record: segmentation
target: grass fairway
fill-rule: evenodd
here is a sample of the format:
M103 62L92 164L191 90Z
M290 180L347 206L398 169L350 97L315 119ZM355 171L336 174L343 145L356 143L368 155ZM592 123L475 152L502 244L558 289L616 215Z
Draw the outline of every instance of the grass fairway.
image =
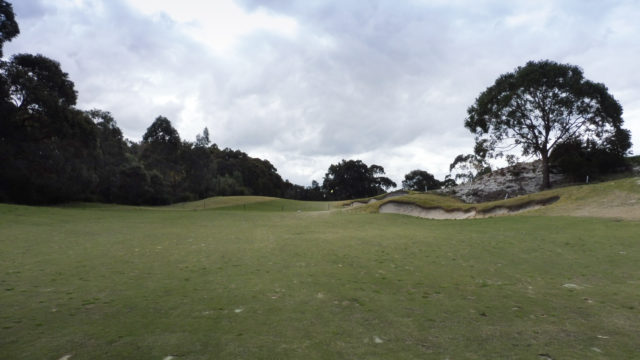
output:
M70 354L72 359L216 359L545 359L628 359L640 357L640 222L560 216L519 216L453 221L437 221L394 215L299 210L322 210L327 204L309 204L307 209L284 208L284 203L268 205L269 201L256 201L247 209L238 202L196 211L177 208L148 209L114 206L27 207L0 204L0 359L58 359Z

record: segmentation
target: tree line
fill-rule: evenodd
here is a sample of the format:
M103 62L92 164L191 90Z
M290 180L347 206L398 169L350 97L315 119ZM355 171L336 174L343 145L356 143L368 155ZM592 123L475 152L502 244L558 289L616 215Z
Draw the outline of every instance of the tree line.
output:
M182 139L168 118L159 115L147 129L140 142L126 140L110 112L96 109L85 112L76 108L77 93L67 73L62 71L58 62L40 55L18 54L0 64L0 201L31 204L43 204L73 201L96 201L114 203L159 205L220 195L262 195L307 200L333 200L377 195L397 184L383 176L384 168L377 165L368 166L359 160L346 160L330 166L322 185L314 181L309 188L284 181L269 161L251 157L239 150L221 149L212 142L207 127L193 142Z
M265 160L250 157L240 150L222 149L211 143L207 129L193 142L182 140L167 118L160 116L148 128L141 142L133 142L125 139L114 118L109 112L100 110L83 111L76 108L77 94L74 84L56 61L41 55L18 54L0 62L0 201L31 204L43 204L73 201L97 201L130 204L164 204L216 195L235 195L254 194L280 196L292 185L281 178L272 164ZM15 20L11 3L0 0L0 56L3 44L19 34L19 27Z
M330 166L321 184L314 180L308 188L283 180L269 161L251 157L239 150L221 149L212 142L207 127L192 141L182 139L168 118L159 115L147 129L141 141L126 140L110 112L96 109L85 111L76 108L77 94L73 83L57 61L41 55L17 54L6 60L0 60L0 202L39 204L75 201L93 201L157 205L221 195L263 195L305 200L338 200L376 196L398 185L385 176L384 167L374 164L368 165L359 160L345 160ZM576 66L544 60L527 64L501 76L479 96L469 110L464 125L477 136L474 153L457 155L450 167L450 175L441 181L425 170L416 169L405 175L402 187L409 190L427 191L456 185L456 181L466 182L491 171L489 159L504 157L510 162L515 161L513 150L519 148L523 155L541 158L543 166L543 187L550 187L549 170L552 165L576 180L587 175L592 177L626 169L624 158L631 146L630 132L623 128L622 108L604 85L584 79L582 70ZM0 0L0 58L3 44L20 34L10 3Z
M270 161L251 157L239 150L221 149L212 142L207 128L192 141L182 139L167 117L158 116L147 129L141 141L136 142L125 139L112 114L107 111L97 109L84 111L75 107L78 95L73 83L57 61L38 54L17 54L6 60L0 60L0 202L9 202L31 204L45 204L75 201L97 201L110 203L159 205L220 195L261 195L310 200L338 199L377 195L395 184L383 175L385 170L379 165L368 166L359 160L349 160L330 166L322 185L315 181L307 188L282 179ZM0 0L0 58L4 43L16 37L20 31L10 3Z

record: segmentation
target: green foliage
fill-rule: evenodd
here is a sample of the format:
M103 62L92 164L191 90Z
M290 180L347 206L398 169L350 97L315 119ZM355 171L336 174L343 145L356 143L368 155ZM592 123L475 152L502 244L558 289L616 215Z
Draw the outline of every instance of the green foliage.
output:
M470 182L479 176L487 174L491 172L491 168L484 158L476 154L465 154L467 155L459 154L449 166L449 174L445 180L450 180L445 187L455 186L457 181L464 183ZM450 175L455 174L453 178Z
M220 195L247 195L251 194L277 196L287 195L305 197L307 193L317 195L317 189L308 190L284 181L269 161L253 158L238 150L220 149L211 142L208 127L197 137L195 143L182 140L168 118L160 116L149 126L140 143L126 140L110 112L96 109L84 112L74 108L77 98L73 83L57 61L38 55L20 54L12 57L10 61L0 61L0 201L24 203L52 203L79 200L92 200L130 204L165 204ZM11 5L4 0L0 0L0 51L4 42L12 39L19 31Z
M211 150L204 146L192 145L188 143L183 143L180 155L180 164L185 168L185 179L187 191L192 194L195 198L204 198L215 192L214 182L217 171L216 163L213 159Z
M385 192L386 189L397 186L394 182L388 178L383 176L384 172L384 168L378 165L374 165L368 166L360 160L343 160L338 164L332 164L325 175L322 188L329 199L353 199L374 196Z
M12 5L8 2L4 0L0 0L0 58L4 57L3 56L3 47L4 43L10 41L19 34L20 30L15 18Z
M640 155L638 155L634 156L626 157L625 160L629 165L634 166L640 166Z
M476 141L481 142L490 157L499 157L519 147L523 155L537 155L543 160L543 187L549 187L549 154L555 147L571 138L592 139L600 140L623 130L622 108L603 84L595 83L584 78L582 70L576 66L545 60L537 62L531 61L524 66L516 68L514 72L501 75L494 84L481 93L473 105L469 108L465 126L476 135ZM619 150L626 152L628 148Z
M97 131L98 147L96 173L98 180L95 191L97 198L106 202L122 202L127 196L121 193L119 189L121 182L128 181L121 177L126 176L124 170L134 164L135 158L129 154L129 150L123 136L122 132L117 126L116 122L110 113L102 110L95 109L86 112L87 116L95 122ZM123 203L131 203L128 200Z
M405 178L402 183L402 187L406 190L423 191L440 189L442 186L442 182L436 179L433 175L426 171L422 170L414 170L405 175Z
M230 195L250 194L254 195L281 196L283 192L285 184L275 168L269 161L250 157L245 153L239 150L234 150L227 148L221 151L216 147L212 150L217 166L218 174L226 179L227 187L233 191Z
M97 163L97 130L94 124L86 114L73 108L76 100L76 94L73 83L68 79L68 75L61 70L57 62L40 55L15 55L9 62L3 62L0 71L1 98L0 138L0 200L30 203L46 203L86 199L97 182L95 170Z
M205 127L203 131L202 135L197 135L196 137L196 141L194 145L198 147L205 147L209 146L211 142L210 140L209 131L207 127Z
M456 181L449 176L451 175L447 175L442 183L442 187L446 189L454 187L458 185Z
M180 143L180 138L177 131L166 117L162 116L158 116L152 124L147 129L142 139L144 144L150 144L158 146L163 145L172 148L177 148Z
M151 124L145 133L141 144L139 156L141 162L148 171L155 171L157 174L154 183L158 191L163 191L167 190L168 194L165 194L158 198L166 199L166 204L179 199L185 176L185 170L180 161L180 156L182 143L177 131L166 117L158 116L155 121ZM160 203L165 203L160 199Z
M559 168L560 172L566 175L573 181L584 181L587 176L591 179L596 179L604 175L628 170L629 166L625 160L624 154L619 151L620 147L614 139L607 139L601 144L589 140L585 142L578 138L574 138L558 145L550 155L551 163ZM621 141L628 141L628 131L621 132L623 138Z
M68 74L62 71L58 62L41 55L20 54L12 56L10 63L3 64L3 75L8 86L9 98L4 101L11 101L17 110L31 116L40 118L54 116L56 112L69 108L75 105L77 97L73 82L68 78Z

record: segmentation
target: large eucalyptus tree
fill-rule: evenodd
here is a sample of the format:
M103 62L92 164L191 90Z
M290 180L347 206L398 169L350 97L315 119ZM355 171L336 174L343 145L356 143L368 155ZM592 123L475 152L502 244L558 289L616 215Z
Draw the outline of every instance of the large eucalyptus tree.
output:
M501 75L493 84L480 94L473 105L469 107L465 126L476 135L476 143L481 145L489 157L499 156L518 147L525 156L534 155L542 159L543 171L542 188L550 188L549 171L549 155L554 148L563 142L575 138L600 140L613 136L622 129L622 107L610 93L605 85L585 79L582 70L576 66L547 60L530 62L512 72Z

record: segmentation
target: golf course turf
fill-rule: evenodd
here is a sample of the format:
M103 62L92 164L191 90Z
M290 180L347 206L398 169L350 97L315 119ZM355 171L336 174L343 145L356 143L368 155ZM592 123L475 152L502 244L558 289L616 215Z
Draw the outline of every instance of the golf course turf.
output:
M337 203L310 203L264 198L231 199L223 198L158 208L144 208L94 204L77 204L55 207L0 205L0 359L150 359L484 359L632 359L640 356L640 221L611 218L565 216L561 213L578 207L579 190L557 190L561 200L545 208L512 216L463 220L429 220L398 215L341 210ZM626 187L635 194L636 178L621 181L610 192L616 194Z

